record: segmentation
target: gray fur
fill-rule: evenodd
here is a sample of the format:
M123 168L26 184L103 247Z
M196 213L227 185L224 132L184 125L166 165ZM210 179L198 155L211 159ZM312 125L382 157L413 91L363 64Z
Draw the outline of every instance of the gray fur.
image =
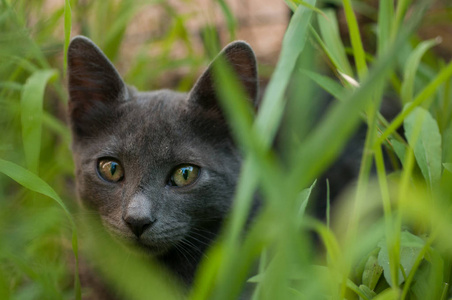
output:
M76 169L76 179L78 196L87 207L98 212L105 227L116 235L147 250L188 284L192 281L196 268L206 249L216 237L230 208L241 164L241 156L235 146L214 92L210 68L203 74L191 92L186 94L165 90L149 92L139 92L125 85L118 73L102 52L86 37L76 37L71 42L68 53L68 70L70 99L69 112L73 138L73 153ZM245 42L236 42L226 47L222 54L234 67L250 96L250 100L255 102L257 93L257 73L254 53ZM195 183L186 187L168 186L169 176L176 167L187 163L201 167L200 176ZM117 183L107 182L98 176L97 163L100 157L116 158L124 168L124 179ZM138 239L125 220L138 220L146 217L153 222Z

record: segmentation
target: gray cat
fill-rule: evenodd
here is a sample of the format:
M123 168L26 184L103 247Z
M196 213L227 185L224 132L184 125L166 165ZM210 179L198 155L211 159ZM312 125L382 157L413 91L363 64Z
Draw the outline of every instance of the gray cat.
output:
M87 38L79 36L71 41L68 52L69 106L70 121L73 137L73 153L76 169L76 179L78 196L86 206L98 212L105 227L114 234L143 248L173 272L185 283L191 284L198 264L207 248L215 239L230 208L241 164L241 156L232 139L230 131L215 94L212 65L203 73L189 94L165 90L139 92L125 84L112 64L97 46ZM230 63L248 93L250 101L255 105L257 101L258 83L255 55L248 44L239 41L228 45L220 54Z

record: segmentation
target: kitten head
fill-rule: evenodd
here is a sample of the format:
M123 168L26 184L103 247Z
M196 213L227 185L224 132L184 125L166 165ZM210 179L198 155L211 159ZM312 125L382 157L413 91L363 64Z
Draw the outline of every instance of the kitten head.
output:
M229 210L240 167L241 158L232 140L229 128L221 111L215 91L211 65L201 76L191 91L187 94L164 90L149 92L139 92L125 84L112 64L95 44L85 37L77 37L72 40L68 51L69 113L73 139L73 152L76 168L77 193L85 205L97 211L106 227L117 235L160 255L175 249L198 247L209 243L216 233L223 219ZM229 62L248 94L250 101L256 102L258 85L255 56L251 48L245 42L233 42L219 54Z

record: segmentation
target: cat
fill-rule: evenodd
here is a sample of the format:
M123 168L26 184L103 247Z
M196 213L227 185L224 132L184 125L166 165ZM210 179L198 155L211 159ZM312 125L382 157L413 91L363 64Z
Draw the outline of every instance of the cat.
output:
M211 69L218 58L214 60L187 94L168 90L140 92L125 83L111 62L91 40L80 35L71 40L68 50L68 65L69 117L72 134L72 148L75 167L77 196L85 206L96 211L99 215L107 231L144 249L188 285L192 283L198 265L208 248L216 238L230 209L241 166L242 157L233 140L230 128L222 111L215 89L216 82ZM232 67L245 90L252 105L257 108L258 82L256 57L252 49L246 42L236 41L226 46L220 54Z

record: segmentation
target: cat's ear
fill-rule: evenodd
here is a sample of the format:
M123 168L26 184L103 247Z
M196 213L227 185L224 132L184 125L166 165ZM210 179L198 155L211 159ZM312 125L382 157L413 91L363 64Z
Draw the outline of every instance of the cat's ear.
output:
M243 41L235 41L226 46L208 68L200 77L191 91L189 99L207 109L212 109L219 108L219 105L215 89L215 80L212 69L219 57L223 57L232 68L237 77L242 84L252 105L256 108L258 99L258 79L256 57L250 45Z
M81 129L79 125L83 125L89 117L95 117L97 111L104 111L109 107L128 98L128 89L121 77L113 65L101 50L88 38L82 36L78 36L71 40L68 50L68 87L70 100L69 101L69 112L72 123L76 129Z

